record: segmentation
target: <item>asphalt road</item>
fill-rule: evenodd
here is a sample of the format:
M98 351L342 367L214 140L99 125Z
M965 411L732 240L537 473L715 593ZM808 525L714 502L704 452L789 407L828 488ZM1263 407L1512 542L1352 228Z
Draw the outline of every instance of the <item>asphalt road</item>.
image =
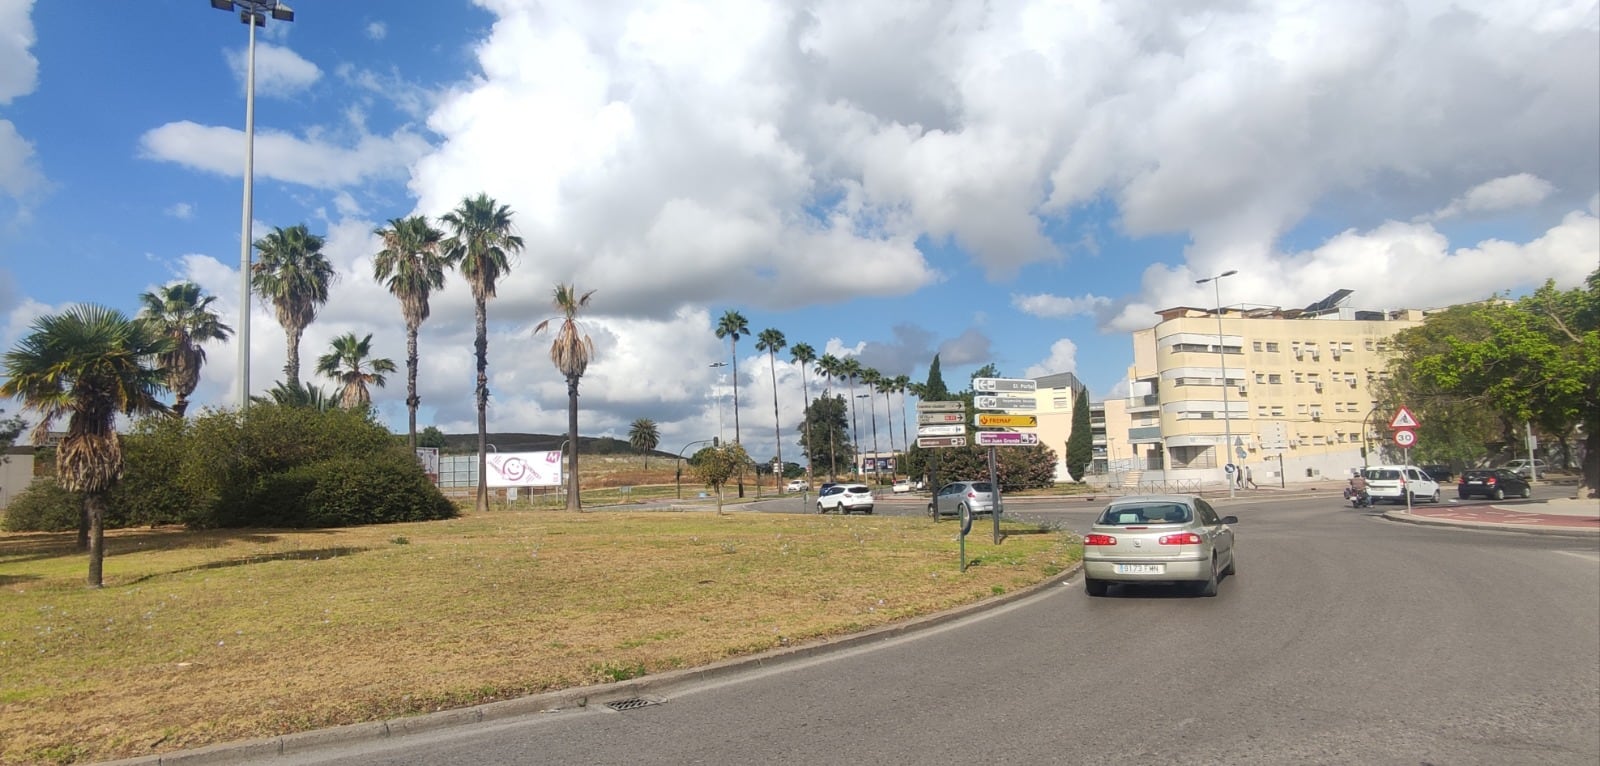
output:
M911 635L674 691L656 704L622 712L596 707L416 734L336 751L271 759L272 764L906 764L910 763L1107 764L1600 764L1600 552L1593 541L1395 524L1349 508L1336 497L1219 500L1226 513L1238 515L1239 575L1223 581L1218 598L1204 599L1160 589L1114 591L1111 599L1087 599L1078 579L986 613ZM1008 512L1058 520L1081 532L1098 505L1082 501L1008 502ZM926 501L883 501L879 513L920 512Z

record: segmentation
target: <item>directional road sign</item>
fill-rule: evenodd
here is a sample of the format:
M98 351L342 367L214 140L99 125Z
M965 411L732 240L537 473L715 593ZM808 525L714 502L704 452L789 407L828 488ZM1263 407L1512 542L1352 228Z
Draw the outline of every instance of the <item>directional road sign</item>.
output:
M1036 381L1029 379L991 378L974 378L973 383L973 390L979 392L1036 392Z
M965 436L938 436L936 437L918 437L916 445L920 448L964 447L968 444Z
M1418 427L1419 423L1411 411L1407 408L1403 406L1396 412L1389 425L1390 430L1401 429L1414 429Z
M1023 410L1034 410L1036 405L1035 400L1030 397L981 395L973 398L977 409Z
M977 444L981 446L1033 446L1039 443L1038 435L1032 432L985 431L976 432Z
M954 401L918 401L916 408L919 412L938 411L964 411L966 405L961 401L958 400Z
M964 435L966 428L963 424L958 423L956 424L934 425L922 425L918 427L918 436L943 436Z
M919 425L960 423L964 422L964 413L960 412L936 412L928 413L924 412L918 414L917 418Z
M1392 438L1395 444L1403 448L1408 448L1413 446L1417 441L1415 432L1409 429L1401 429L1395 431Z
M982 427L1037 428L1037 416L1031 415L988 413L976 413L974 417L974 425Z

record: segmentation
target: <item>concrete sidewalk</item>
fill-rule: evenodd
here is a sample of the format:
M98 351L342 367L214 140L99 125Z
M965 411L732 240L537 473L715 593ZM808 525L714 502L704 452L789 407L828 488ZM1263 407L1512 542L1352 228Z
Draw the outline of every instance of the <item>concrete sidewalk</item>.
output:
M1386 511L1381 515L1388 520L1425 525L1450 526L1538 534L1583 537L1600 539L1600 499L1581 499L1566 497L1556 497L1526 503L1495 505L1476 505L1426 504L1415 506L1408 512L1402 509Z

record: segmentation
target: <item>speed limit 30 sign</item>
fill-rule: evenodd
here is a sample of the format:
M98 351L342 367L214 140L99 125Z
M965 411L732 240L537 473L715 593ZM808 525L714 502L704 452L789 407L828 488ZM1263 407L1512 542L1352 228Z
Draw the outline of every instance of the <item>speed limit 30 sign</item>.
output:
M1401 429L1395 431L1392 437L1395 444L1403 448L1408 448L1415 445L1417 439L1414 431L1409 429Z

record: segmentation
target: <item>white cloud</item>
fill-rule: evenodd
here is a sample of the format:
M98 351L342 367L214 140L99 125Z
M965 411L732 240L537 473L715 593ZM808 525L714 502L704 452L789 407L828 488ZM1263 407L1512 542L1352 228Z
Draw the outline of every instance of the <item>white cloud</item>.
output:
M294 96L312 86L321 76L321 69L288 48L257 41L256 49L256 72L255 87L257 96L286 98ZM246 81L248 66L247 48L226 51L226 56L229 64L242 88Z
M1012 305L1024 313L1040 318L1055 318L1082 315L1091 316L1110 307L1112 303L1111 298L1089 294L1078 297L1070 297L1047 294L1013 294Z
M36 162L32 144L21 135L10 121L0 119L0 191L20 200L43 188L47 182Z
M13 99L31 93L37 85L38 62L29 50L36 40L31 15L33 0L0 0L0 105L9 104Z
M283 132L258 130L255 136L255 173L258 178L267 178L321 188L334 188L356 184L375 178L395 177L403 174L410 163L427 150L426 140L403 129L389 136L362 135L350 146L340 146L317 137L300 138ZM141 151L146 157L178 163L188 167L231 177L243 175L243 168L238 156L244 139L243 131L234 128L200 125L187 120L166 124L145 133L140 139Z
M386 38L387 34L387 24L381 21L369 22L365 28L365 32L369 39L376 40L382 40Z
M1049 355L1042 361L1027 368L1021 377L1030 378L1036 378L1054 374L1077 371L1076 355L1078 346L1070 339L1063 338L1056 341L1051 345Z
M1423 217L1424 220L1441 220L1472 213L1492 213L1535 205L1543 201L1555 190L1552 184L1532 174L1520 173L1491 180L1478 185L1453 200L1446 206L1428 216Z
M168 215L181 220L191 220L194 215L194 207L191 203L183 202L178 202L166 208L164 212Z

